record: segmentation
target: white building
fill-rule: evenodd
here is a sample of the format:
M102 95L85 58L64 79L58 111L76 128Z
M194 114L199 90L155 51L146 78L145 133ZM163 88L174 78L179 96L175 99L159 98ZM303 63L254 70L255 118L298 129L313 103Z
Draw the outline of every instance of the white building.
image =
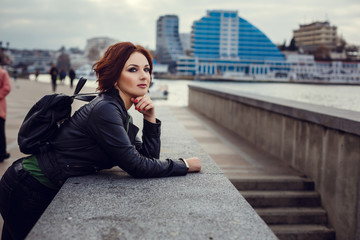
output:
M360 62L333 61L315 61L315 60L313 55L292 53L285 53L287 61L290 65L289 80L314 81L318 81L334 83L360 83Z

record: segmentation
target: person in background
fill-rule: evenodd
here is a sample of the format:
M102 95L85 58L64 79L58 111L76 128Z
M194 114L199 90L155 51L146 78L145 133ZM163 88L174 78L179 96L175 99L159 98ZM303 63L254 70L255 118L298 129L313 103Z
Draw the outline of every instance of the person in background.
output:
M73 68L70 68L68 75L69 75L70 81L70 87L73 88L73 80L75 79L76 75L75 70L74 72Z
M17 78L18 74L17 69L14 69L13 73L13 77L15 82L17 81Z
M57 82L58 71L55 65L56 64L52 64L52 66L49 72L51 77L52 88L53 92L56 92L57 83L56 80Z
M40 74L39 70L36 70L35 73L35 81L39 80L38 79L39 74Z
M198 172L202 169L200 159L196 157L171 159L160 159L161 139L161 121L156 116L154 103L147 94L151 80L153 64L149 51L142 47L128 42L122 42L113 45L108 48L104 55L94 66L97 77L99 95L89 103L80 108L73 116L61 125L55 137L49 142L48 147L39 154L28 156L17 160L7 169L0 182L0 212L4 220L4 225L2 234L3 240L25 238L59 190L63 183L70 177L84 175L95 174L99 171L117 166L133 177L140 178L183 176L190 172ZM140 129L132 123L132 119L128 111L134 104L137 111L143 118L142 140L136 136Z
M63 68L62 70L61 68L59 76L60 78L60 83L63 84L64 84L64 80L66 76L66 72Z
M6 144L5 127L6 113L7 115L6 96L10 93L11 89L11 86L9 76L7 71L0 66L0 162L2 162L6 159L10 157L10 155L6 150Z

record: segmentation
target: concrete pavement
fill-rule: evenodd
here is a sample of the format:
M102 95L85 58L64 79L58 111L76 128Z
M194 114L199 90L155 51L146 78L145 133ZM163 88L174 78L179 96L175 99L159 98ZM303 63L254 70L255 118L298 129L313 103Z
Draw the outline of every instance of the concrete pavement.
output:
M218 165L229 179L233 179L238 177L271 176L301 176L301 174L283 164L278 160L272 156L255 148L250 144L239 137L239 136L219 125L213 121L187 107L181 108L172 108L172 112L176 117L185 127L193 137L197 140L200 145Z

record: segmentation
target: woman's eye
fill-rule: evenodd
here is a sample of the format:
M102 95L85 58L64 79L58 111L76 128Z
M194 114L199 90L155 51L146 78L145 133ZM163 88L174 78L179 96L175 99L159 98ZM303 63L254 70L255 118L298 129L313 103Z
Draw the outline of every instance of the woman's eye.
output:
M129 72L136 72L138 70L135 68L131 68L130 67Z
M149 72L150 70L150 68L145 68L144 70L145 72Z

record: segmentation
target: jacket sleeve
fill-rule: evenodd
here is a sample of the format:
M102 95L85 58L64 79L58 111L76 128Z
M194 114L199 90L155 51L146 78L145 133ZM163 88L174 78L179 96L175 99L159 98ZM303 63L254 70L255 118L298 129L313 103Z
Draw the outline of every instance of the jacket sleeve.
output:
M147 177L160 177L184 175L187 173L187 168L183 161L179 160L170 160L172 159L161 160L154 158L149 158L139 153L134 145L132 145L124 127L122 118L122 114L117 106L114 104L104 101L97 104L90 114L88 121L88 127L91 134L93 135L97 142L107 155L110 156L113 162L125 171L134 177L142 178Z
M8 95L11 90L11 86L9 77L8 73L4 70L0 70L0 77L2 80L0 88L0 100L4 98Z
M160 141L161 129L161 121L157 119L156 118L156 123L147 122L144 118L143 125L142 141L141 142L140 138L136 137L135 142L136 149L143 155L147 157L153 158L157 158L157 160L160 156L161 140Z

